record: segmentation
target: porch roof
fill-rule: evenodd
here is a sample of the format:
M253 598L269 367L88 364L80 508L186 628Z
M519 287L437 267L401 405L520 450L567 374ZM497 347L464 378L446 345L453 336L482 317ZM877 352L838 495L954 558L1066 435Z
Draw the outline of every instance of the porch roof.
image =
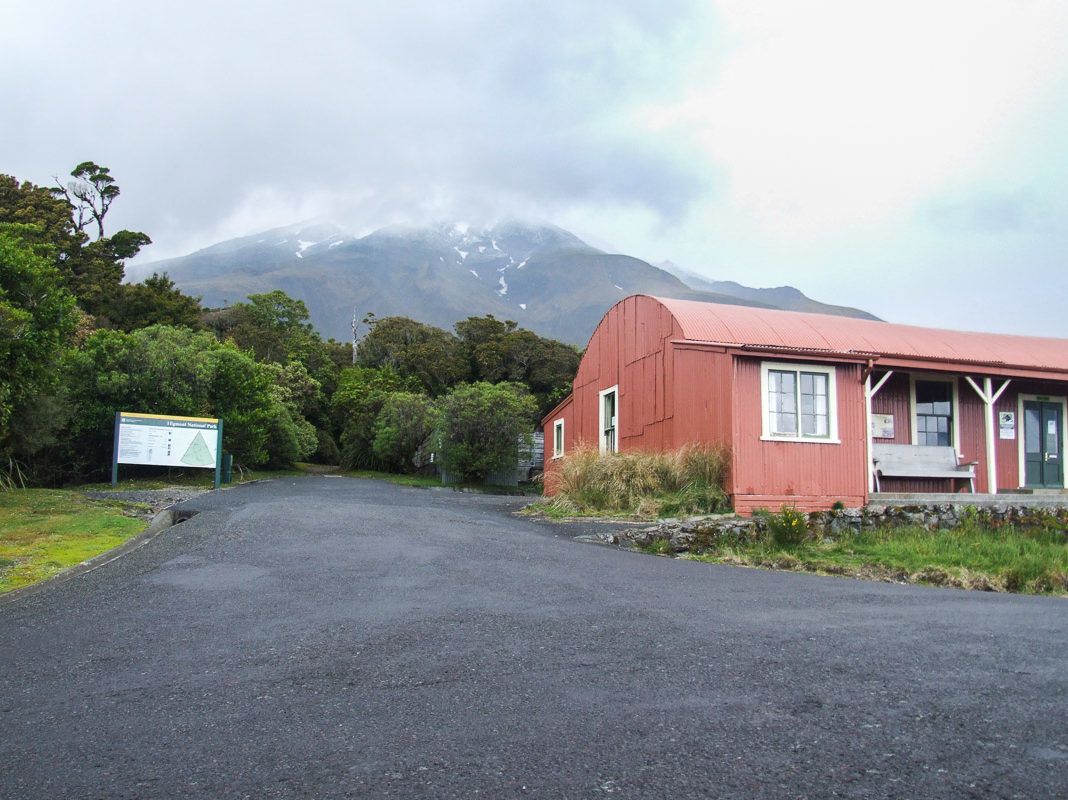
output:
M982 371L997 374L1033 374L1068 381L1068 339L957 331L896 324L873 320L655 297L676 319L686 341L712 344L745 350L807 352L814 356L859 358L866 356L883 366L914 367L933 370Z

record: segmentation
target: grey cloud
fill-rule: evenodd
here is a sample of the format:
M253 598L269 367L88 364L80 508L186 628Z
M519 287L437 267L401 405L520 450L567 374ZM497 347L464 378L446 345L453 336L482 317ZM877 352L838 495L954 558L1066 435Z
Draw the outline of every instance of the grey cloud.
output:
M27 12L27 25L68 53L98 41L96 70L78 79L76 91L61 90L70 63L44 67L49 85L23 96L26 139L51 130L56 141L25 162L35 173L17 176L39 182L44 159L51 176L88 157L109 166L123 188L123 206L114 212L120 224L145 230L161 244L224 219L259 190L272 189L279 198L319 193L354 213L397 216L445 197L455 213L501 202L500 214L522 214L528 208L551 215L553 206L606 201L647 206L663 216L678 215L708 188L710 178L698 155L633 127L628 115L641 104L658 100L690 61L706 11L700 2L509 2L474 0L463 5L406 1L381 7L337 2L263 3L252 6L199 2L173 6L104 2L99 6L53 3L47 11Z

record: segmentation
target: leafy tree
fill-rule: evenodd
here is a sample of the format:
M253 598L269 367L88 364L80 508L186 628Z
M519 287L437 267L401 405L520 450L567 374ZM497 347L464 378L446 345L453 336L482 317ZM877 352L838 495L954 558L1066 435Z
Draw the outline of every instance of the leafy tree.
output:
M419 382L412 378L403 378L392 369L354 367L342 371L339 378L337 389L332 398L332 405L340 435L339 445L342 465L349 469L369 468L380 465L373 447L375 437L374 423L387 398L391 393L400 391L419 392Z
M341 363L350 361L348 346L339 346L345 353L343 359L338 359L338 343L324 343L309 321L310 314L304 302L278 290L267 293L250 295L246 301L226 308L210 310L202 314L202 323L220 339L232 341L239 347L252 353L257 360L285 366L293 362L300 363L319 388L303 407L302 412L320 432L321 447L312 448L317 460L337 463L336 436L341 432L334 420L328 400L335 392Z
M538 401L538 417L547 412L569 392L581 357L576 349L565 343L541 337L530 331L517 328L516 323L510 320L502 322L490 315L484 317L471 317L456 324L455 329L468 367L470 380L495 383L503 381L521 382L527 385Z
M408 473L418 469L426 462L426 449L438 421L439 413L433 402L425 396L406 392L394 392L387 395L373 425L374 438L372 444L373 453L388 471Z
M38 252L51 257L54 266L59 268L78 253L88 238L85 234L75 229L68 204L54 196L49 189L26 182L20 183L12 176L0 174L0 223L10 223L26 226L20 229L19 236L28 243L35 245L43 245L47 248ZM61 269L61 273L66 277L66 272Z
M250 295L247 302L242 302L213 313L207 323L223 338L232 338L240 348L254 351L257 360L284 363L292 358L299 358L307 352L318 337L309 321L310 313L302 300L292 298L279 289L268 293Z
M106 310L106 316L115 327L127 332L152 325L161 324L195 329L201 327L201 313L200 298L183 295L166 274L155 273L139 284L122 284L114 300Z
M77 318L74 299L65 288L58 269L35 251L20 235L28 227L21 225L0 225L0 454L5 460L34 452L50 429L47 425L37 425L38 437L28 436L26 427L13 429L9 423L22 412L32 412L40 397L55 386L57 360L74 332Z
M483 481L488 474L514 466L517 462L519 437L531 430L530 421L537 405L524 386L515 384L478 382L458 387L441 400L440 451L443 468L467 481Z
M67 392L76 410L66 435L68 468L80 473L99 472L109 464L115 412L124 410L172 415L220 417L224 419L224 444L236 461L250 466L267 463L279 464L300 457L308 449L309 427L299 412L299 404L289 387L281 386L279 372L258 362L231 343L219 343L211 334L159 325L128 333L101 329L90 336L83 348L69 353L63 365Z
M75 179L64 185L59 183L53 190L54 195L64 197L73 211L75 226L78 231L83 231L90 221L95 221L98 227L98 239L104 239L104 219L113 201L120 194L120 190L108 168L99 166L90 160L76 166L70 174Z
M11 176L0 176L0 222L14 222L33 226L33 231L24 236L29 242L48 246L48 251L39 253L49 258L60 271L69 290L75 295L79 308L95 318L98 327L107 327L111 324L107 315L115 310L120 301L125 262L152 241L145 233L121 230L109 237L104 236L104 217L120 190L108 170L86 161L73 171L74 182L47 190L27 182L20 184ZM92 242L84 229L91 222L96 222L98 237Z
M435 398L464 378L466 371L458 341L455 336L441 329L406 318L394 316L376 320L372 328L358 344L356 354L357 364L362 367L390 368L402 376L416 378L424 390Z

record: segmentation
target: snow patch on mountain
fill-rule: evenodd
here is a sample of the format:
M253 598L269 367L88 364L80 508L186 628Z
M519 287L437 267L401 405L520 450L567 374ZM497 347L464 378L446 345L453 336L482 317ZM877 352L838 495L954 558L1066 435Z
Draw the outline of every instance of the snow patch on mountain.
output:
M497 294L501 296L506 295L508 290L508 286L502 274L499 278L498 284L500 288L497 290Z

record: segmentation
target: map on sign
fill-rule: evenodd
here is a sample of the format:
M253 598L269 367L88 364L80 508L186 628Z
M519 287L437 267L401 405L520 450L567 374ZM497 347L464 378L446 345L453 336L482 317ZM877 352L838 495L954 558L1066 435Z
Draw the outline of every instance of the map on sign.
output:
M174 417L146 414L136 414L123 412L119 414L116 441L116 463L205 468L217 468L219 420L210 418Z

